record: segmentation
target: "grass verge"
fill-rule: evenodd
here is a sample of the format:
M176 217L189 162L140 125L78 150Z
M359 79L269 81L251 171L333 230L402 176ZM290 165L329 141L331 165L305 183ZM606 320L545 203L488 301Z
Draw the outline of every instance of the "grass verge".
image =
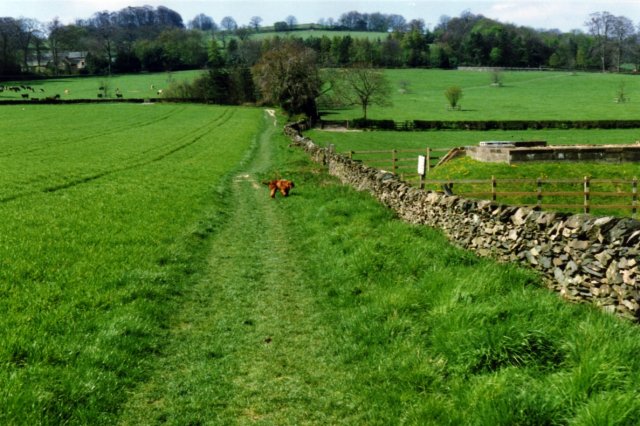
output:
M640 332L637 327L587 306L567 304L541 286L535 274L512 265L500 265L451 246L437 230L404 224L369 196L340 185L300 152L287 147L287 140L273 130L264 135L255 162L238 175L229 192L229 222L213 236L208 271L189 293L172 328L173 342L157 363L151 379L136 390L121 418L121 424L506 424L633 424L640 414L639 362ZM277 174L297 182L291 197L271 200L259 181Z

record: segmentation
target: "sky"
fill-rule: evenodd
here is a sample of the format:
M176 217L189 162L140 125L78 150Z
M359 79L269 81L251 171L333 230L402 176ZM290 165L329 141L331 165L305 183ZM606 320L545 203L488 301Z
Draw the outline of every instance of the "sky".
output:
M85 19L99 11L116 11L129 6L165 6L180 13L185 24L198 14L203 13L213 18L217 24L226 16L232 16L239 25L247 25L253 15L263 18L262 25L270 25L277 21L282 21L289 15L294 15L299 23L316 23L322 18L339 18L341 14L355 10L362 13L378 12L400 14L408 20L423 19L429 28L435 27L443 16L456 17L466 11L508 23L540 29L558 29L566 33L575 29L585 30L584 23L591 13L605 11L631 19L636 25L640 23L640 0L601 1L576 0L431 0L244 0L0 0L0 17L34 18L46 23L57 17L65 24L72 23L77 19Z

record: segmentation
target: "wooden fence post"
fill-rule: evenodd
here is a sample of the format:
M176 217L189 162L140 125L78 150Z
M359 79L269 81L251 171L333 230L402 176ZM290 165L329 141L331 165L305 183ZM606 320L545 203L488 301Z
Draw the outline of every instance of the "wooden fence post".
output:
M431 168L430 161L431 150L428 146L426 149L426 160L425 173L427 176L430 172L430 166Z
M583 209L584 213L589 213L590 211L590 204L589 206L590 198L590 182L589 177L585 176L584 179L584 205Z
M638 181L637 177L634 177L632 183L632 216L634 219L637 213L638 201Z
M392 151L392 172L395 176L397 169L397 151L398 150L394 149Z
M537 178L537 209L540 210L541 210L542 206L542 180L541 178Z
M349 151L349 159L352 160L353 160L353 157L355 153L354 151Z
M491 178L491 185L492 201L496 201L497 199L497 182L495 176L492 175Z

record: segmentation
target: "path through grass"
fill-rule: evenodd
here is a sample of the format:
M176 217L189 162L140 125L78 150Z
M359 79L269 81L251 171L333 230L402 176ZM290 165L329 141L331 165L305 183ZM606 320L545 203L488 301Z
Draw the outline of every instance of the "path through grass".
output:
M172 321L170 345L158 359L150 379L132 392L120 419L120 424L253 424L270 425L303 424L438 424L632 424L640 415L640 362L636 355L640 349L639 328L588 307L567 304L545 289L534 274L509 265L498 265L451 246L437 230L401 223L369 196L340 185L300 153L288 147L278 128L268 126L258 145L253 162L233 179L228 192L228 217L212 239L208 265ZM276 174L292 178L298 184L289 198L270 199L260 181Z

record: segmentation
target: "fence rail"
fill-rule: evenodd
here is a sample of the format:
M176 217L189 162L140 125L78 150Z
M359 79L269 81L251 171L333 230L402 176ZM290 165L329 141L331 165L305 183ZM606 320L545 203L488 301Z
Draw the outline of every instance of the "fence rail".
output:
M350 159L363 162L370 165L380 168L385 169L404 178L417 178L418 176L416 165L417 158L415 154L425 155L426 161L426 171L432 169L442 157L452 150L449 148L427 148L421 149L408 149L353 151L347 153ZM413 154L409 156L405 156L405 154Z
M446 189L458 195L500 201L506 204L522 205L542 209L570 209L590 213L593 209L604 210L621 210L630 211L635 218L640 208L637 178L629 179L604 179L583 177L583 179L514 179L510 178L498 179L493 176L489 179L428 179L429 170L433 168L438 161L451 150L445 149L424 148L424 149L353 151L347 152L351 159L363 162L374 167L387 170L397 175L402 179L414 184L436 190ZM426 156L426 180L417 174L417 159L415 153Z
M489 179L447 180L427 179L423 181L426 186L439 186L446 185L451 191L462 195L489 199L493 201L513 199L515 197L528 197L536 202L516 203L542 209L548 208L561 209L580 209L585 213L590 213L592 209L630 210L632 215L636 215L640 207L638 196L638 179L592 179L588 177L581 179L498 179L493 176ZM581 190L568 190L556 187L556 185L581 186ZM614 202L620 198L626 198L628 203ZM557 202L544 202L550 198ZM462 187L459 192L453 188ZM605 190L614 186L615 190ZM572 202L565 198L574 198ZM613 205L610 199L614 199Z

